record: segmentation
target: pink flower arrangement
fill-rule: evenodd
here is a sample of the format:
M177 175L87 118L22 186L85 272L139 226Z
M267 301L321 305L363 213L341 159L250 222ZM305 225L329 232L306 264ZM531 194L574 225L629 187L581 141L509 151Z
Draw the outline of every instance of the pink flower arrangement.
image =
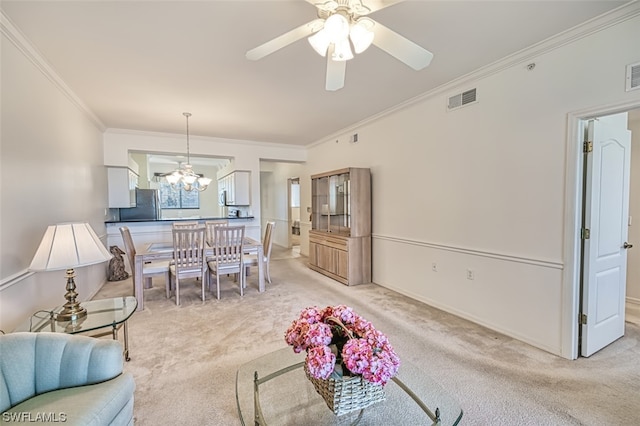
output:
M297 354L306 350L306 367L310 375L318 379L339 378L345 376L361 375L365 380L375 384L385 385L390 379L396 375L400 364L399 358L385 335L374 328L371 323L353 312L351 308L344 305L328 306L323 309L316 307L308 307L301 312L298 319L294 320L285 333L285 340Z

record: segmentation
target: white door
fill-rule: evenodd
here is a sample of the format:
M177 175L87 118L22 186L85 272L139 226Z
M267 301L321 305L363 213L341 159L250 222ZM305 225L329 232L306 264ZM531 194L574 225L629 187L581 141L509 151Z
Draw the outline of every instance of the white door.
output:
M585 214L584 228L589 230L590 235L584 239L584 255L582 301L581 356L589 356L624 335L627 247L629 211L630 153L631 145L631 133L627 128L627 113L622 113L589 121L588 127L588 140L593 142L592 152L587 155L586 169Z

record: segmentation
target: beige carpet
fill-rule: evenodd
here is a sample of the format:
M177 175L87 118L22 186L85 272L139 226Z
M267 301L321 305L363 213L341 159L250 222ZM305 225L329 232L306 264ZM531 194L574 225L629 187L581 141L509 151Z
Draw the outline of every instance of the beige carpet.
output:
M272 283L263 294L257 293L257 273L249 276L249 287L242 299L232 280L225 280L220 301L209 293L205 303L200 300L200 288L195 281L181 290L181 307L165 298L163 279L154 282L154 288L145 290L145 310L134 314L130 321L131 361L124 367L134 375L137 388L135 394L135 422L139 425L240 425L235 402L235 374L238 367L254 358L286 346L282 334L303 307L347 304L388 335L400 357L422 368L457 400L465 412L460 425L640 425L640 322L629 315L625 337L589 358L568 361L405 297L374 284L347 287L310 270L305 265L306 257L289 258L282 252L272 257ZM105 284L96 298L132 294L131 280Z

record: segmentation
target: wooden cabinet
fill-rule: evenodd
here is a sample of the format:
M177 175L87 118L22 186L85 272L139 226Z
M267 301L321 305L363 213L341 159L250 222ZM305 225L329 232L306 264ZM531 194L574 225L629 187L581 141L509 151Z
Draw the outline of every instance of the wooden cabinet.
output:
M347 285L353 285L371 282L371 189L369 169L359 168L348 168L312 176L312 228L309 234L309 267Z
M225 191L225 205L230 206L248 206L251 204L250 179L250 171L235 171L218 180L218 185L219 191Z
M133 171L126 167L110 167L107 169L108 175L108 202L109 208L127 208L136 207L136 195L135 190L138 186L138 175Z

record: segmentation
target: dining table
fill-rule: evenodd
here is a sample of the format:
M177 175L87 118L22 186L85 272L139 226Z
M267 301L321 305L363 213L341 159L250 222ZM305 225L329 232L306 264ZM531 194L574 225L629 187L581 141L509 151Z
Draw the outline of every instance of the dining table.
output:
M135 259L135 273L133 279L134 295L137 301L137 310L143 310L144 306L143 287L144 283L143 276L143 265L149 262L173 259L174 252L173 243L163 241L147 243L142 250L136 252ZM258 292L265 292L264 269L265 271L263 245L261 242L250 237L245 236L243 242L243 252L246 254L256 254L258 260ZM207 242L205 246L205 255L207 259L212 258L214 254L214 250L211 243Z

